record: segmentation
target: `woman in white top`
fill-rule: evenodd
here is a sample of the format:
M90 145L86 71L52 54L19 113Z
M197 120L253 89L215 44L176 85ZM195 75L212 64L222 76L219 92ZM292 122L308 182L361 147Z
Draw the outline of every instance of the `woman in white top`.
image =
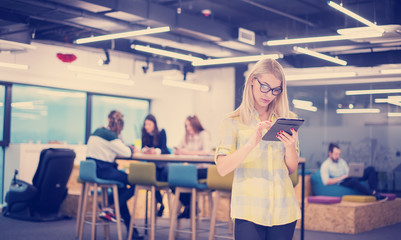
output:
M185 127L186 133L184 138L181 142L177 148L175 148L174 154L181 155L208 155L212 153L212 148L210 134L204 129L197 116L193 115L194 116L188 116L185 122ZM190 218L190 204L191 194L187 193L180 194L180 201L185 207L184 211L177 218ZM205 179L207 176L207 164L196 164L198 169L198 179Z

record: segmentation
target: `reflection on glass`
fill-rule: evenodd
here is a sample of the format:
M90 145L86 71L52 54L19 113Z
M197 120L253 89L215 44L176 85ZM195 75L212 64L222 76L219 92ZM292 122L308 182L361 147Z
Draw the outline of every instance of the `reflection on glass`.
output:
M143 121L146 116L149 112L149 101L145 100L127 98L106 96L98 95L94 95L92 99L92 114L91 133L95 131L99 127L103 126L107 126L107 117L111 110L117 110L121 112L124 116L124 128L121 134L121 136L126 144L134 144L136 139L141 139L141 129Z
M0 85L0 139L3 140L3 134L4 128L3 130L4 124L4 110L5 92L5 87L4 85Z
M305 119L304 125L300 130L299 136L301 156L306 158L306 167L310 169L318 169L323 161L328 157L327 153L328 143L333 142L338 143L342 151L341 157L348 162L364 162L366 166L372 165L383 175L388 177L378 181L383 190L391 190L393 171L400 162L399 152L401 151L399 144L401 140L401 94L397 89L401 89L401 82L381 82L375 83L348 84L344 85L336 84L328 85L288 86L288 94L290 105L290 110L296 113L301 118ZM318 111L314 112L306 109L314 105ZM346 93L358 93L358 95L351 95ZM398 91L387 91L392 88Z
M0 148L0 204L3 204L3 194L4 188L1 186L5 185L3 184L4 174L3 176L4 170L4 160L3 156L4 156L3 152L3 148Z
M86 94L82 92L55 89L42 87L28 86L15 84L12 88L11 119L11 143L43 143L54 142L61 143L76 144L84 142L85 128Z

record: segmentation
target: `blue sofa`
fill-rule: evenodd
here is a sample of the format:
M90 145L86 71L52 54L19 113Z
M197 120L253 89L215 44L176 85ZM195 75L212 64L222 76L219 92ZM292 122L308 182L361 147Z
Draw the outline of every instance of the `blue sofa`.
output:
M344 195L363 195L358 192L352 189L335 184L336 185L324 185L321 179L320 169L319 171L314 172L311 177L312 193L313 195L332 196L336 196L341 197ZM367 185L365 181L362 183Z

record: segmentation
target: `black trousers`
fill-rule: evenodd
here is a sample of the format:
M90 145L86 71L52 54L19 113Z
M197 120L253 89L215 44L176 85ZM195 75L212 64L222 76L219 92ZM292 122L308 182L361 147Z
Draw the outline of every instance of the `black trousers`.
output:
M371 195L374 191L378 190L377 189L378 182L377 173L374 167L371 166L364 169L364 173L362 178L350 177L343 180L339 185L343 186L356 190L361 193L367 195ZM368 181L369 188L362 184L360 182L364 180Z
M156 165L156 180L158 181L162 181L167 182L168 180L168 165L162 164L164 165ZM157 202L158 203L163 204L162 201L162 196L160 192L161 191L156 191L155 198Z
M128 209L127 202L134 194L135 190L135 186L129 184L128 179L128 175L124 172L117 169L117 163L111 163L103 161L95 160L97 167L97 177L102 179L113 180L118 181L124 184L124 187L118 188L119 203L121 216L128 230L130 222L130 214ZM111 204L113 203L112 198L110 198L109 203Z
M240 219L235 219L235 240L291 240L293 236L296 224L296 221L288 224L283 225L271 226L271 227L259 225L249 221Z

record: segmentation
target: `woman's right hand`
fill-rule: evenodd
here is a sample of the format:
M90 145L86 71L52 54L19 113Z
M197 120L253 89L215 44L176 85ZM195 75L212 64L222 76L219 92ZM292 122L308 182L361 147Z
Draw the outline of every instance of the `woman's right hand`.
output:
M270 121L267 121L263 122L259 122L254 132L249 139L247 143L249 145L253 148L258 144L259 144L263 136L263 130L266 129L270 129L272 125L272 122Z

